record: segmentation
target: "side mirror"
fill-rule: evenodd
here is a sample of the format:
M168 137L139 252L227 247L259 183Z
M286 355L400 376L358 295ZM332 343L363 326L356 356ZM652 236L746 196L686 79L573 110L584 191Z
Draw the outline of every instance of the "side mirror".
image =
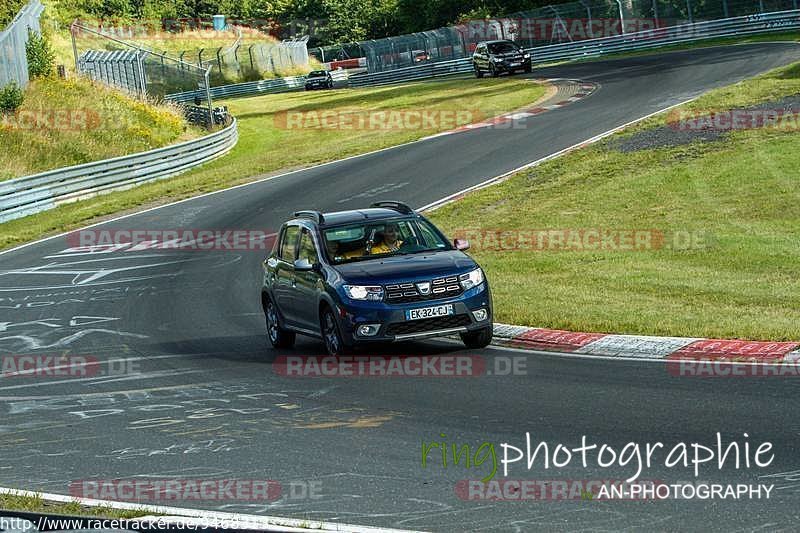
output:
M469 249L470 247L469 241L465 239L455 239L454 242L454 246L457 250L464 251Z
M304 258L295 260L293 264L295 271L304 272L311 271L315 268L313 265L308 259Z

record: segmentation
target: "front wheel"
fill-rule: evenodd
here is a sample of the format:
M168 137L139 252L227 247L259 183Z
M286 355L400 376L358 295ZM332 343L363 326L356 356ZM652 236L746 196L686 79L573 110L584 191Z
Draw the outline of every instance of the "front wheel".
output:
M269 339L274 348L292 348L295 342L296 335L293 331L282 329L279 322L276 305L270 300L267 304L265 312L266 316L267 331Z
M495 78L498 77L499 73L498 69L493 65L495 64L490 63L490 73L491 77Z
M326 308L323 312L321 318L321 326L322 334L326 349L329 355L335 356L345 355L351 351L344 343L335 318L330 308Z
M481 329L460 334L462 340L466 347L470 349L479 349L484 348L490 344L493 337L493 328L491 325Z
M524 70L525 73L531 73L532 71L532 66L529 64L525 66L523 70Z
M483 78L483 73L477 65L475 65L474 68L475 77L478 78Z

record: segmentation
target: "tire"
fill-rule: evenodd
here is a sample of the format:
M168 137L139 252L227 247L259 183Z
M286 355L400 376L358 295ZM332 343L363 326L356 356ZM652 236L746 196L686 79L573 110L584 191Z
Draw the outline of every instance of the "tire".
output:
M329 307L325 307L322 312L320 318L321 332L327 353L332 356L337 356L346 355L351 352L351 348L346 345L343 341L342 336L333 312Z
M499 76L499 72L492 62L489 66L490 68L490 73L491 77L495 78Z
M532 67L529 63L529 65L526 65L523 70L525 74L526 73L531 73L532 71Z
M478 78L483 78L483 73L477 65L474 65L474 69L475 77Z
M270 298L267 300L265 311L267 330L267 336L274 348L283 349L294 347L296 336L295 332L283 329L280 325L277 308Z
M493 337L493 328L491 325L481 329L460 334L462 341L468 349L480 349L484 348L490 344Z

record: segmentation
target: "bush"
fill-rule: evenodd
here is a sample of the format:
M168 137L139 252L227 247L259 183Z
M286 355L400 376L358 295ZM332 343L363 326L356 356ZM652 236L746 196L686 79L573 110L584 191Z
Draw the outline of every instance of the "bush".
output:
M24 93L15 82L12 81L0 89L0 114L10 113L15 111L22 105L24 98Z
M51 74L54 68L55 56L54 52L47 38L35 32L29 30L28 41L26 45L26 53L28 64L28 72L31 77L38 77L47 76Z

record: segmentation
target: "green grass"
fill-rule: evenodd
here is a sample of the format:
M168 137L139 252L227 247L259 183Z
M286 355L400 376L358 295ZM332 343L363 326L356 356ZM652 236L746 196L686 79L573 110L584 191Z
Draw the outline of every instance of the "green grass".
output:
M30 496L0 494L0 510L67 515L89 517L100 517L112 519L131 519L144 516L152 516L156 514L149 511L115 509L107 506L91 507L85 506L76 501L64 503L50 501L43 499L40 495Z
M619 138L666 123L662 115L598 144L517 174L501 184L474 193L433 213L431 218L448 233L479 228L509 230L574 228L653 229L668 235L680 232L701 236L698 246L678 250L618 251L504 251L476 246L473 252L492 282L497 321L578 331L776 340L800 340L800 247L800 179L800 134L796 131L756 130L734 132L725 140L623 153L615 149ZM800 93L800 63L744 82L712 92L689 105L694 110L729 108Z
M381 88L291 93L233 100L228 103L232 114L239 119L240 140L232 152L219 160L180 176L125 191L97 197L12 221L0 224L0 250L50 234L75 228L123 211L187 197L245 182L267 174L333 160L414 140L443 129L342 130L286 129L276 126L275 115L282 110L307 111L360 110L481 110L486 116L526 106L541 98L546 92L545 86L520 79L492 79L482 80L462 79L419 83Z
M17 113L0 118L0 145L14 149L0 151L0 180L8 179L54 169L152 149L199 135L201 131L187 127L180 113L171 107L150 105L131 98L118 91L78 78L63 80L54 78L34 80L26 90L24 103Z

